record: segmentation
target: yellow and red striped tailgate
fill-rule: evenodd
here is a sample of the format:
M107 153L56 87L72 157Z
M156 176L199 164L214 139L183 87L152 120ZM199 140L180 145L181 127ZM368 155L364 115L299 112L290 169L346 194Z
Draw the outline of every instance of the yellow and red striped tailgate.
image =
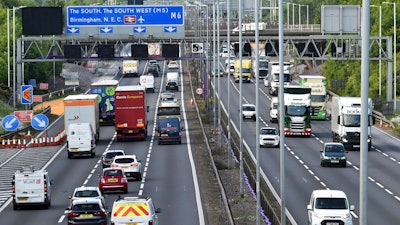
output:
M141 216L145 216L149 215L149 212L148 207L146 203L131 203L127 204L118 204L114 205L113 214L114 217L128 217Z

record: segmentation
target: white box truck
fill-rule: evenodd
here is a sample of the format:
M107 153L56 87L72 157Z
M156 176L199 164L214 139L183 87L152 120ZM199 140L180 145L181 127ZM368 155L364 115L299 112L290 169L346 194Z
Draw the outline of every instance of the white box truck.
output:
M123 71L122 69L123 76L138 76L139 61L137 60L123 60Z
M361 97L343 97L335 96L332 98L331 111L331 129L334 142L339 142L343 144L346 149L350 150L360 148L361 121ZM371 99L368 99L368 113L367 111L368 119L368 150L370 150L372 145L371 130L371 126L375 123L372 114L373 105Z
M70 124L75 123L90 123L94 133L96 141L98 141L100 136L99 121L99 115L98 94L80 94L78 95L71 95L67 96L64 100L64 126L66 130L68 136L68 128Z
M51 186L53 185L53 181L49 177L47 170L34 170L34 166L26 166L21 169L15 172L12 179L13 210L16 210L23 206L40 206L46 208L50 207L51 203Z

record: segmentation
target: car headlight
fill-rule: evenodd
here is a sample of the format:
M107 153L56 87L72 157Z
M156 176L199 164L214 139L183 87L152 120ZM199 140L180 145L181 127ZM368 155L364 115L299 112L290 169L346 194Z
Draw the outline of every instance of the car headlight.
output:
M320 214L316 212L314 212L314 217L321 219L323 218L323 214Z
M325 155L322 157L325 159L329 159L331 158Z
M343 217L345 219L349 218L351 216L350 213L346 213Z
M346 158L347 157L343 156L339 159L345 160Z

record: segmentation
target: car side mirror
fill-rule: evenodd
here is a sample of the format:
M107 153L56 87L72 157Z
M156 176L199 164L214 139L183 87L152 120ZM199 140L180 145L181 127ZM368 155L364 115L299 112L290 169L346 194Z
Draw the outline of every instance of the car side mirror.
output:
M307 210L312 210L312 206L310 204L308 205L307 206Z
M162 213L162 209L161 208L157 208L155 212L158 213Z
M184 126L183 128L182 126L180 130L183 131L184 130Z
M350 211L354 211L355 210L355 206L354 205L350 205Z
M54 180L50 180L50 185L54 185L55 184Z
M67 207L66 210L71 210L71 208L69 207Z
M323 152L323 149L321 149L320 152Z

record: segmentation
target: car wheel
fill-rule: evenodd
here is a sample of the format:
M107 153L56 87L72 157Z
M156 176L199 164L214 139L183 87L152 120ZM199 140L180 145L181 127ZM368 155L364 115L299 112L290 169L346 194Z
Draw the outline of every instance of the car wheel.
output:
M93 150L91 153L91 158L94 158L95 156L95 152Z
M72 154L68 151L68 159L71 159L72 158Z
M252 117L253 121L256 121L256 116L253 115Z
M323 167L325 167L325 164L322 162L319 164Z
M140 173L137 178L138 181L141 181L142 179L142 174Z
M128 189L124 189L123 192L125 194L129 193L128 192Z
M347 162L344 162L342 165L342 167L347 167Z

